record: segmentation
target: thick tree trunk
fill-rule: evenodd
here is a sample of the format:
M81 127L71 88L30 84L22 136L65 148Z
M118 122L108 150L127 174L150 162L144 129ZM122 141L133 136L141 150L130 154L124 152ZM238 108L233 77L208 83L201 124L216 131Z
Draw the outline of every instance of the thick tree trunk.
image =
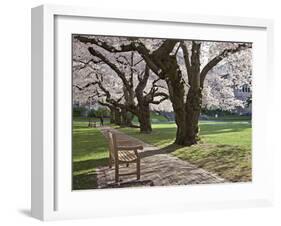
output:
M192 145L197 143L199 139L199 127L198 122L199 124L199 118L201 110L202 100L202 95L201 88L194 90L193 89L189 90L188 95L187 93L186 110L186 135L185 142L186 140L186 145Z
M186 119L185 115L184 94L184 85L179 81L173 81L169 80L167 83L168 85L170 97L175 115L175 122L177 126L176 138L175 143L179 145L186 145L186 125L185 121Z
M179 89L173 89L173 94L171 97L171 91L170 94L170 99L171 99L175 115L175 121L177 126L177 130L175 143L181 145L186 145L186 122L185 124L186 117L186 113L184 105L184 94L181 92L184 92L183 88L179 87L177 88Z
M115 109L114 112L114 116L115 124L120 125L121 125L121 114L119 109Z
M187 95L184 94L184 85L182 84L176 85L180 82L173 78L179 79L181 76L178 74L173 73L169 74L170 81L169 87L170 97L172 95L172 101L175 114L176 117L177 131L175 143L181 145L185 145L189 146L197 143L198 139L199 128L198 123L199 118L201 109L202 97L202 89L200 86L200 43L193 42L192 46L191 65L188 57L188 53L185 49L186 62L188 74L188 78L189 88Z
M189 146L197 143L199 130L198 127L198 122L200 114L201 108L202 99L201 88L196 88L190 87L187 95L185 95L184 84L180 81L171 79L167 81L170 97L173 107L175 115L175 121L177 126L177 130L175 143L179 145ZM170 78L178 78L181 76L174 76L170 73ZM194 86L198 87L194 80ZM186 102L184 101L186 96Z
M121 112L121 124L122 126L131 127L132 125L132 118L133 120L132 114L124 109L122 109Z
M132 123L134 116L134 114L132 112L128 111L126 111L126 126L131 127L133 126L133 121Z
M113 108L110 108L110 123L113 124L115 123L115 112Z
M197 143L199 139L199 127L198 125L201 108L202 100L202 96L201 89L194 90L190 89L187 95L186 103L184 105L180 98L174 98L173 102L173 106L175 114L175 119L177 126L177 130L175 143L179 145L189 146Z
M139 111L138 118L140 126L140 132L143 133L151 133L152 131L151 122L150 117L149 104L145 105L143 105L139 106L140 110Z

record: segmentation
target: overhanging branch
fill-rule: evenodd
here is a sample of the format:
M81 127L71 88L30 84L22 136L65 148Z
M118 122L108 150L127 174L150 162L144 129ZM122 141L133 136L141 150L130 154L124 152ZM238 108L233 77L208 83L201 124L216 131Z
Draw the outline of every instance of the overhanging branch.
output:
M90 87L90 86L98 84L98 82L94 81L96 82L91 82L82 87L79 86L75 84L73 86L77 88L79 91L80 89L80 91L85 89L86 88Z

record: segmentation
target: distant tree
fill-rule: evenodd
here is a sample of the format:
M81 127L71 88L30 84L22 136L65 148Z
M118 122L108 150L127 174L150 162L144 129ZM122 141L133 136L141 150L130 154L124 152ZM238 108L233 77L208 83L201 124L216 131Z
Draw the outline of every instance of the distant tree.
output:
M90 109L88 112L88 116L89 118L96 117L95 110L94 109Z
M75 81L74 86L79 90L88 92L88 96L98 97L98 103L105 106L109 107L112 111L116 113L116 108L120 109L120 113L125 124L126 125L131 126L131 122L133 115L137 116L140 124L140 131L143 133L151 133L150 110L150 105L152 104L156 105L168 99L167 87L160 80L156 75L151 72L139 54L132 52L128 53L116 54L107 53L98 48L92 48L88 51L92 56L82 60L84 61L75 59L75 62L79 62L75 66L75 72L79 68L79 73ZM81 69L87 69L87 76L81 76ZM79 56L83 54L75 54ZM95 96L91 94L95 92ZM82 86L77 84L84 84Z

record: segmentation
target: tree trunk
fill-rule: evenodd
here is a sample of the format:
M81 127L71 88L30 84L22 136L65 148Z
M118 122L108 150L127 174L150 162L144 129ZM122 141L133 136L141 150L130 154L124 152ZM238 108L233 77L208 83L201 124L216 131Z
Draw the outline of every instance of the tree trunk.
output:
M176 98L175 95L180 94L179 90L174 90L173 97L172 101L175 114L175 119L177 126L177 130L175 143L179 145L189 146L197 143L199 139L199 127L198 125L201 108L202 100L202 96L201 89L194 90L190 89L187 95L186 104L183 103L181 98Z
M131 127L132 125L132 118L133 120L132 114L124 109L122 109L121 112L121 124L122 126Z
M152 131L151 122L150 117L149 104L145 105L143 105L139 106L139 113L138 118L140 125L140 132L143 133L151 133Z
M110 108L110 123L113 124L115 123L115 110L112 108Z
M133 126L132 120L133 122L134 114L132 112L128 111L126 111L126 126L131 127Z
M114 112L114 116L115 124L120 125L121 125L121 114L119 109L115 109Z
M195 88L191 87L188 92L186 96L186 104L184 100L185 98L185 92L183 83L179 81L171 79L167 81L170 97L173 107L175 115L175 122L177 126L176 138L175 143L179 145L189 146L197 143L199 130L198 123L201 109L202 97L201 88ZM176 76L170 75L170 78L176 78Z
M185 145L189 146L197 143L199 130L198 123L201 109L202 97L202 90L200 86L200 43L193 42L192 46L191 65L188 61L187 64L189 89L187 94L185 95L183 83L179 79L181 78L181 74L176 74L176 71L171 71L174 73L169 73L169 78L168 85L171 99L174 109L177 127L177 131L175 143L181 145ZM186 53L187 58L188 57L188 53Z
M190 87L186 98L185 110L186 116L185 124L186 122L186 132L185 145L191 145L196 144L199 139L199 125L198 125L201 108L202 102L202 89L200 85L200 53L201 43L199 43L193 42L192 47L191 63L191 67L189 69L189 83Z
M191 91L190 89L187 95L186 108L186 136L185 141L186 141L185 145L192 145L197 143L199 139L199 127L198 122L199 124L199 118L201 110L202 100L202 95L201 88L199 88L195 90L191 89Z
M186 145L186 125L185 120L186 122L185 111L185 107L184 98L185 94L184 85L181 80L180 76L178 76L177 71L174 71L174 73L169 75L169 79L170 78L167 82L170 97L175 115L175 122L177 126L176 138L175 143L179 145Z

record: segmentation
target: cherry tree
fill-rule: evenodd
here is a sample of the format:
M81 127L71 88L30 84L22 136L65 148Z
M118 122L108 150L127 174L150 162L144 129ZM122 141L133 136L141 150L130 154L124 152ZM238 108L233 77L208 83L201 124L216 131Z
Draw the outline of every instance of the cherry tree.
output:
M139 53L146 63L147 66L161 79L165 80L169 91L169 95L175 115L175 120L177 127L176 138L175 143L181 145L191 145L197 143L199 134L198 121L202 106L202 94L206 78L210 71L221 62L234 54L251 48L251 43L217 42L213 45L206 42L198 41L187 41L172 39L160 39L155 42L154 39L148 39L128 38L113 44L104 39L97 37L81 36L74 37L81 42L89 45L89 53L94 46L98 47L109 53L121 53L135 51ZM146 40L149 42L147 46ZM178 60L182 58L184 60Z
M127 122L128 116L127 111L137 116L140 124L140 131L143 133L150 133L152 129L150 119L150 104L159 104L165 100L168 99L167 88L162 85L158 84L160 79L156 77L145 63L138 53L133 52L120 54L116 53L112 54L105 51L98 47L97 48L89 47L88 49L93 58L87 61L88 65L85 67L93 71L87 75L94 75L94 79L89 81L86 82L85 77L80 76L85 84L83 87L75 87L81 90L94 86L95 97L105 97L105 102L99 101L100 104L107 106L111 109L113 106L121 109L121 113L126 122L126 125L131 126L131 117ZM123 96L117 100L113 98L112 91L114 88L112 84L110 86L109 84L117 78L122 82L122 86L115 86L119 91L122 90ZM93 68L97 65L102 64L104 66L100 66L97 68ZM85 65L85 62L80 61L78 62ZM85 50L81 52L85 54Z
M111 123L115 123L119 125L123 123L121 119L121 109L116 105L123 100L123 93L120 87L122 87L122 81L117 77L112 76L111 69L104 64L100 60L94 59L87 49L87 45L81 45L81 43L74 39L73 42L73 100L83 104L90 103L95 103L104 106L108 107L110 110L110 116ZM108 76L101 77L103 84L102 88L105 90L110 89L110 97L107 97L110 101L106 103L106 94L100 89L98 85L100 81L100 73L106 74Z
M243 108L247 107L248 103L247 100L238 99L235 92L242 89L242 87L246 85L247 87L251 88L252 84L252 67L251 61L252 57L251 53L251 49L246 49L236 53L223 60L211 70L205 80L203 89L202 102L202 108L214 110L218 109L226 111L233 111L239 107ZM217 45L213 43L212 46Z

